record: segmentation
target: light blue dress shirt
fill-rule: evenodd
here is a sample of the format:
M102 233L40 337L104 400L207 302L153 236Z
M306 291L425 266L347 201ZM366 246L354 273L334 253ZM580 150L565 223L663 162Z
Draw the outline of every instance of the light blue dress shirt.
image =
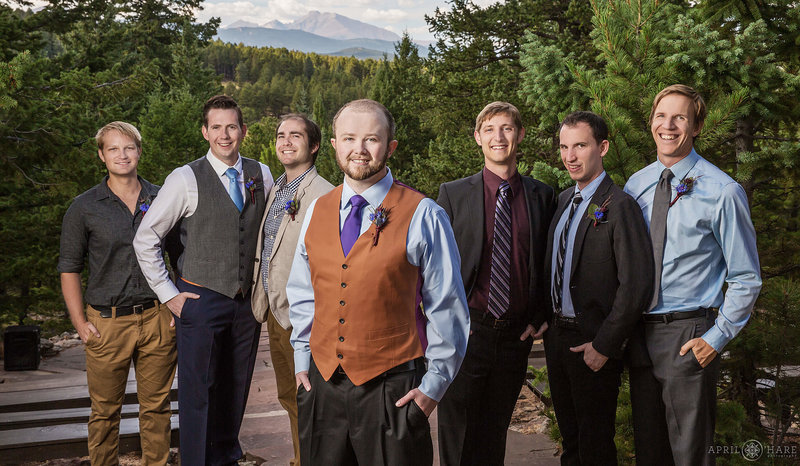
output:
M672 166L672 200L677 195L676 189L686 177L694 177L696 181L690 191L678 199L668 212L662 276L658 304L650 312L692 311L701 308L719 307L719 314L714 325L701 337L718 352L737 335L747 322L761 287L760 269L754 228L750 216L747 197L742 187L721 170L697 154L693 148L689 155ZM661 173L666 167L658 160L631 176L624 189L639 203L649 228L655 191ZM723 296L723 283L729 285Z
M570 291L569 287L570 281L574 243L580 222L585 217L588 207L592 202L592 197L600 184L607 174L603 171L600 175L581 190L576 185L574 194L580 192L583 199L576 209L568 233L565 251L564 269L562 285L562 303L561 307L562 315L569 317L575 317L575 313ZM551 278L554 277L557 265L558 243L560 237L566 224L572 201L572 199L562 214L554 231L553 251L552 254ZM551 283L554 283L554 279L551 279Z
M428 344L425 354L428 364L427 371L418 387L426 396L439 401L457 373L465 354L470 325L465 293L460 273L460 257L447 213L431 199L425 198L419 204L412 217L407 237L406 251L409 263L420 268L423 281L421 291L423 309L428 320L426 331ZM304 239L316 203L316 199L309 207L301 229L297 247L286 289L290 308L290 319L293 327L291 341L295 351L295 372L307 371L310 364L310 352L309 339L314 316L314 296L307 253ZM387 169L387 175L360 195L369 202L362 212L361 235L371 226L369 215L382 203L394 181ZM356 194L345 181L340 204L340 232L351 207L350 198ZM331 238L331 247L341 247L339 238Z

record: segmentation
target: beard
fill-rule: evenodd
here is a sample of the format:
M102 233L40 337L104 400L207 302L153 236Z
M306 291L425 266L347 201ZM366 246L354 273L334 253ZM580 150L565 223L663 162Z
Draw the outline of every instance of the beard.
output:
M385 170L386 166L386 158L380 163L376 165L370 164L363 166L351 167L346 163L347 159L343 163L338 156L336 160L339 167L350 179L358 181L365 180Z

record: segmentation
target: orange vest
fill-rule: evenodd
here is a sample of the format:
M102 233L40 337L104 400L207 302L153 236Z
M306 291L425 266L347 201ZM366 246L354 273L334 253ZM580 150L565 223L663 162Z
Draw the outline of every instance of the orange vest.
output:
M381 205L387 210L387 220L380 233L377 245L373 245L376 228L374 224L356 240L348 256L344 257L340 242L339 213L342 184L317 200L305 238L315 302L314 318L310 336L310 350L315 363L324 379L328 381L340 364L354 385L361 385L395 366L424 355L417 331L415 314L417 282L419 278L418 268L407 261L406 242L410 220L424 195L394 183ZM364 209L361 215L369 215Z

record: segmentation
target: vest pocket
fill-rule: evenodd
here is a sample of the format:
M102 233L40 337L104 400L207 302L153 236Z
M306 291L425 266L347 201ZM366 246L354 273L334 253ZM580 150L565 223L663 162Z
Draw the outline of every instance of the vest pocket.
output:
M367 338L370 341L378 340L400 336L409 335L409 325L407 324L397 326L391 327L369 331Z

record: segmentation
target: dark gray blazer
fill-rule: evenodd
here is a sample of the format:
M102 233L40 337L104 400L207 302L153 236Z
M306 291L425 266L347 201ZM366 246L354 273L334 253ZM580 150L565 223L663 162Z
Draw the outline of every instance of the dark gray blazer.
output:
M594 226L594 221L585 215L580 220L573 249L572 265L569 287L581 332L597 351L608 357L621 358L625 343L641 320L642 313L646 311L652 297L654 282L654 262L650 237L640 208L634 199L613 183L607 174L592 198L591 203L599 206L610 196L606 222ZM549 228L545 268L548 279L548 302L550 297L549 288L555 228L561 216L571 201L575 188L571 187L560 193L558 201L558 207Z
M484 191L482 171L474 175L440 185L437 202L447 213L451 222L461 257L461 273L468 299L472 291L478 274L483 245L485 241ZM555 208L555 193L551 187L530 177L521 176L530 224L530 247L529 270L530 281L529 302L524 322L532 324L537 328L548 319L547 306L549 291L547 287L548 278L543 270L547 230Z

